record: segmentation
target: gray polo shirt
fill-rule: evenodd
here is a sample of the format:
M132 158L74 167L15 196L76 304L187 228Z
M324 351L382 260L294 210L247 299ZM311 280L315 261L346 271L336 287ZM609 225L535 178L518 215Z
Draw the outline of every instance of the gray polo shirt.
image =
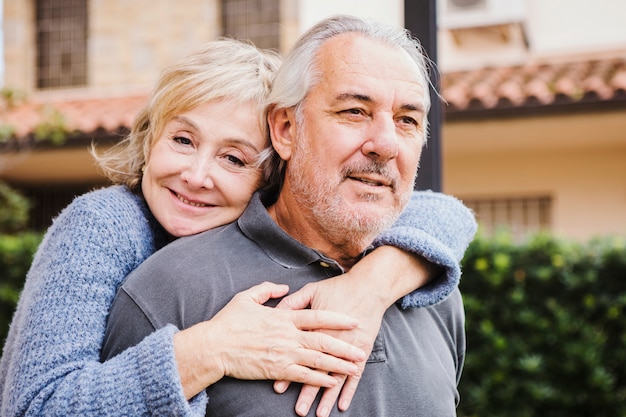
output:
M211 318L237 293L263 281L288 284L292 292L310 282L337 275L344 272L336 262L303 245L289 236L272 220L257 194L245 212L237 222L193 236L177 240L152 256L128 277L112 306L102 356L108 358L137 343L150 333L170 323L181 329ZM383 417L422 416L426 417L455 416L459 397L457 389L465 352L464 313L460 294L457 288L445 301L430 307L403 310L396 304L385 313L380 332L349 410L343 414L335 407L331 416L372 416ZM225 378L207 389L209 397L207 416L296 416L294 408L301 385L293 384L285 394L274 394L271 381L243 381ZM309 414L314 416L316 403Z

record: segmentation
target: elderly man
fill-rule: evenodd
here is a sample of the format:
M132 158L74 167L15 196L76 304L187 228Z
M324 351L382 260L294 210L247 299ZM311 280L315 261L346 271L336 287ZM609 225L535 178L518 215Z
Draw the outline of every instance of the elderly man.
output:
M145 262L125 283L113 307L107 333L117 348L131 345L154 330L171 323L183 329L213 317L235 294L265 280L288 285L292 291L312 283L329 281L353 267L381 233L392 226L410 200L422 148L426 138L429 93L425 61L417 43L402 29L370 23L346 15L323 20L300 39L275 80L268 117L273 147L277 153L284 184L274 201L257 193L238 222L192 237L178 240ZM318 415L383 416L455 416L458 399L457 386L461 372L465 349L463 305L457 288L445 300L424 308L403 308L399 303L387 302L387 310L370 312L383 321L350 406L316 408ZM224 378L208 387L207 416L293 416L300 387L293 384L281 395L274 394L271 381L243 381L228 377L229 370L223 369ZM471 213L455 200L426 195L426 204L412 214L424 222L422 234L437 238L418 238L413 242L426 246L421 253L428 259L446 267L458 261L476 229ZM381 298L399 298L398 289L391 287L380 294ZM297 415L306 415L312 404L298 402ZM111 347L104 345L105 356Z

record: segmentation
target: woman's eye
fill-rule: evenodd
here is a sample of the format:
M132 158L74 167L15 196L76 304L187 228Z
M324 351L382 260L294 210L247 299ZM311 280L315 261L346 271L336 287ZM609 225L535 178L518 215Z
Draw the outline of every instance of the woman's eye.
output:
M183 136L177 136L173 137L173 139L174 141L183 145L191 145L192 143L191 139L188 138Z
M242 167L245 166L245 163L240 159L232 155L226 155L225 158L230 162L235 165Z

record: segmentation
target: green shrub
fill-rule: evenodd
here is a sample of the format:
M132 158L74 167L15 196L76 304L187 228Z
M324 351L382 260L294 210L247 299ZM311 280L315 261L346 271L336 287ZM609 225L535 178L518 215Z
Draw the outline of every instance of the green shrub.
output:
M24 229L27 224L28 220L30 205L29 200L0 180L0 233L14 233Z
M42 238L42 234L24 231L28 221L28 212L31 204L26 198L0 180L0 349L3 348L9 325L23 286L25 277L38 246Z
M626 416L626 322L623 317L626 307L626 246L623 239L607 239L583 245L563 242L545 235L537 236L525 244L514 245L505 235L491 239L479 238L471 244L463 261L463 275L461 286L466 308L467 356L460 387L461 397L459 416L469 417L584 416Z
M42 235L38 233L25 232L17 235L0 235L0 345L0 349L3 345L8 332L8 328L22 288L26 274L29 268L36 250L41 240Z

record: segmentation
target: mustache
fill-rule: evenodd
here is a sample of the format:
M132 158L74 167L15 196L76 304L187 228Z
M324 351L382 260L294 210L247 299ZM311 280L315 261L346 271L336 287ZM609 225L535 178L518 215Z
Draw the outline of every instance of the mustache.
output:
M358 177L373 174L388 183L392 190L392 191L396 192L398 179L390 171L387 164L376 161L363 161L361 162L353 163L342 168L341 172L344 180L350 177Z

